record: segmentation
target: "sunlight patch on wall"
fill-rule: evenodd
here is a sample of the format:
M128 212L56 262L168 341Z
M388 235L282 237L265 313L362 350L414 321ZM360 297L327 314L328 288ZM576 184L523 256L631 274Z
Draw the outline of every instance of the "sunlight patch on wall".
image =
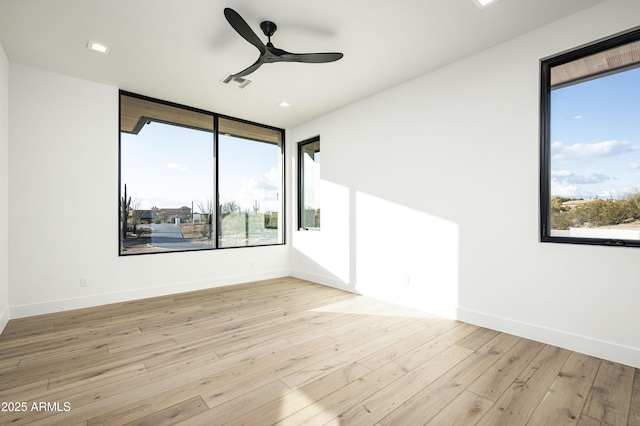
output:
M334 279L346 284L350 283L350 237L349 216L351 211L349 189L344 186L321 180L322 205L321 210L321 225L320 230L301 231L294 233L293 248L307 259L315 264L312 269L322 268L326 275L330 275Z
M356 252L355 260L357 281L356 290L362 294L426 311L451 318L456 318L458 303L459 229L457 223L360 192L356 192L355 242Z

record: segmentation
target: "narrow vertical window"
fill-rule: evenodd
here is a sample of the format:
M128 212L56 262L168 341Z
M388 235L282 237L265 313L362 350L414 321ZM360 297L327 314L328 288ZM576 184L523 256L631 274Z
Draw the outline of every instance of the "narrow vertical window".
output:
M540 197L541 241L624 246L640 246L640 128L637 121L640 116L640 29L541 61L541 182Z
M316 137L299 143L298 148L298 160L299 174L298 178L299 190L299 199L298 203L299 217L299 229L304 230L320 229L320 216L321 212L320 195L320 138Z

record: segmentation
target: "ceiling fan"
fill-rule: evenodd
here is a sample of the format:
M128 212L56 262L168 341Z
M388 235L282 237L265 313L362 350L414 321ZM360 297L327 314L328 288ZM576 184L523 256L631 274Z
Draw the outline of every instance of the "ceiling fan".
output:
M276 24L270 21L264 21L260 23L260 27L268 40L266 46L252 30L243 18L237 12L230 8L225 8L224 11L225 16L230 25L246 40L253 45L259 50L260 55L256 62L247 68L235 74L227 76L222 82L227 83L234 79L243 77L255 71L265 63L284 62L323 63L337 61L343 57L343 53L291 53L275 47L271 42L271 37L276 32L277 28Z

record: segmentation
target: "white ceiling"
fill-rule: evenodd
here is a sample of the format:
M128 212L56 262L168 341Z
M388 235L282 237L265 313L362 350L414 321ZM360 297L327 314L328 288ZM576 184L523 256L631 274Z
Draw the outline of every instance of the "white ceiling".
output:
M11 62L29 65L119 87L125 90L228 115L284 128L291 127L490 47L540 26L596 4L604 0L500 0L480 11L471 0L322 0L32 0L0 0L0 42ZM258 24L264 20L274 21L279 29L271 39L275 46L296 53L335 51L344 53L343 60L326 64L275 63L266 65L247 77L253 82L243 89L220 83L227 73L237 73L253 63L259 52L232 29L222 14L226 6L235 9L266 43ZM107 56L85 49L88 39L110 45L111 53ZM277 106L284 99L292 105L287 108Z

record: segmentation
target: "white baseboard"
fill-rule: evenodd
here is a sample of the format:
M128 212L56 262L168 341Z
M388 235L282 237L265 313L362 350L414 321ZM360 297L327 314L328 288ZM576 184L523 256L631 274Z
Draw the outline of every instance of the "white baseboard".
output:
M585 354L630 366L640 369L640 348L630 347L607 341L597 339L560 330L540 326L458 307L456 315L457 319L464 322L507 333ZM320 275L313 274L293 269L290 273L291 276L354 293L360 294L353 286L336 279Z
M7 308L2 312L0 314L0 334L2 333L8 322L10 318L9 313L9 308Z
M10 307L8 313L12 319L50 313L66 311L122 302L186 292L263 280L284 277L289 275L289 270L279 270L253 274L222 277L209 280L182 283L111 293L107 293L29 304Z
M290 276L301 279L339 289L345 291L353 293L358 293L353 287L353 286L340 280L320 275L310 273L298 270L291 270L289 273Z
M458 319L464 322L507 333L544 343L604 359L640 369L640 349L563 331L512 320L507 318L490 315L476 311L458 308Z

